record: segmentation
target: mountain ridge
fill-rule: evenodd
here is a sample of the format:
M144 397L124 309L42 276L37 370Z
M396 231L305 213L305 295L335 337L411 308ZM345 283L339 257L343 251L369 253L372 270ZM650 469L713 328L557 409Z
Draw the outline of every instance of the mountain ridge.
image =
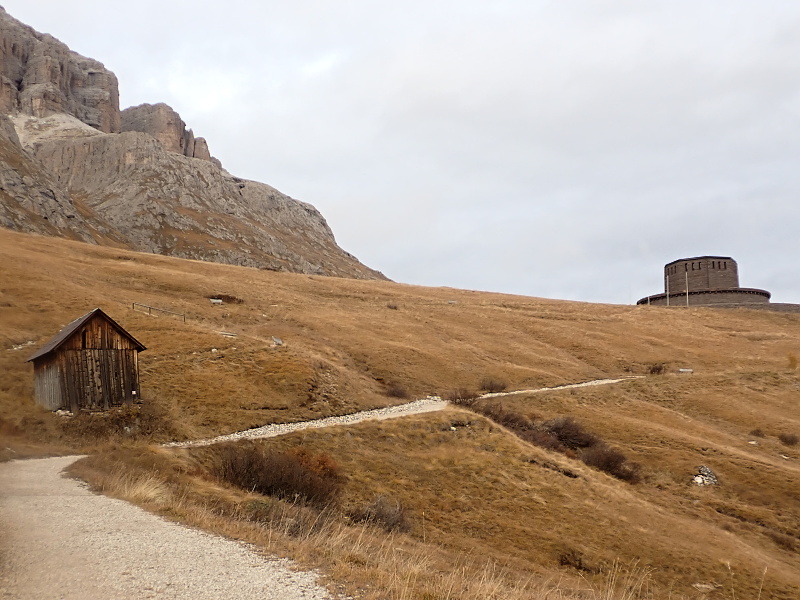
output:
M293 199L268 185L233 176L211 155L206 138L196 137L177 112L164 103L144 104L120 110L117 77L98 61L78 55L60 41L16 20L0 7L0 225L7 228L154 253L272 270L367 279L386 279L383 274L360 263L354 256L340 248L324 217L310 204Z

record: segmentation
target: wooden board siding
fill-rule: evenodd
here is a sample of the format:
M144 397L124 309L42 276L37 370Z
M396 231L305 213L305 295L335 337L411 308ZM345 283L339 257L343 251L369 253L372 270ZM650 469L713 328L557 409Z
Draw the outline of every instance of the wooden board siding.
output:
M52 410L62 408L77 412L81 410L105 410L140 398L137 353L145 348L98 308L71 323L30 359L34 362L35 387L37 403Z
M63 407L63 399L61 385L59 375L58 363L52 360L47 362L43 362L35 367L35 397L38 404L50 410L57 410Z
M67 350L76 350L85 348L102 349L134 349L136 344L128 337L123 335L112 325L100 316L96 316L77 331L60 346L60 349Z
M134 399L133 390L139 395L136 350L98 349L84 349L82 350L66 350L61 353L66 391L65 396L66 404L74 411L78 409L91 410L100 410L123 404Z

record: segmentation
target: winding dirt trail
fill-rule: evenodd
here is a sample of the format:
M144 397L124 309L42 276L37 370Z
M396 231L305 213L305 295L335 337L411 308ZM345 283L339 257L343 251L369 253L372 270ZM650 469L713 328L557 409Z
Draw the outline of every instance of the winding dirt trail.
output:
M126 502L91 493L83 483L62 476L61 471L80 456L0 463L0 600L132 600L147 599L186 600L331 600L331 594L316 583L316 573L292 571L290 561L267 558L246 545L164 520ZM226 436L173 445L206 445L234 439L271 437L302 429L355 423L372 419L385 419L440 410L448 405L439 398L432 397L393 407L295 424L271 425ZM497 397L617 383L633 377L606 379L555 387L483 395Z
M344 415L293 423L272 424L206 439L183 442L172 442L164 445L168 447L191 447L206 446L223 442L245 439L260 439L278 436L300 430L352 424L370 420L380 420L443 410L449 404L436 395L403 404ZM533 394L543 392L612 384L643 377L641 376L631 376L617 379L603 379L559 386L483 394L480 398L492 398L516 395Z

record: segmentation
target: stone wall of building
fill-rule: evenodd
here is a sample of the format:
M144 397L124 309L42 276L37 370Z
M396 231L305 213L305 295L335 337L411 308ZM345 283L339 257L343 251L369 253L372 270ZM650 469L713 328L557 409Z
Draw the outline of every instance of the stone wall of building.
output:
M763 290L743 288L733 290L705 291L688 292L688 306L703 306L731 304L736 306L769 303L770 293ZM687 306L687 293L683 292L670 292L668 304L666 294L659 294L640 300L637 304L648 304L654 306Z
M737 262L730 257L707 256L676 260L664 266L665 292L686 292L688 282L688 291L718 290L723 289L735 289L739 287L738 268Z
M702 256L690 258L679 259L664 266L665 292L640 299L636 304L660 306L744 306L769 304L771 293L765 290L739 287L738 265L731 257L717 256Z

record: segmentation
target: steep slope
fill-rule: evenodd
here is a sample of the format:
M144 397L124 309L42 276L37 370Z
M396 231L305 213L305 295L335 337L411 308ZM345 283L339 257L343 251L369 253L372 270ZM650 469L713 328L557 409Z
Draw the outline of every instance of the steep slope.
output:
M11 116L12 129L4 119L0 128L0 225L22 231L69 237L143 251L276 270L370 279L386 278L340 248L322 215L311 205L290 198L267 185L233 177L211 155L204 137L195 137L177 113L165 104L146 104L119 111L117 78L100 63L71 52L63 43L16 21L0 8L0 111Z
M504 295L282 273L182 260L0 230L0 455L25 452L29 443L102 448L94 458L94 469L160 479L151 509L213 527L325 565L329 573L362 589L366 598L404 597L411 598L537 598L536 594L447 594L450 574L467 583L486 576L485 566L507 583L549 579L563 588L549 597L571 598L569 590L600 584L615 559L653 570L654 598L714 599L757 598L764 576L762 598L797 599L800 538L800 452L787 435L800 434L797 364L800 315L733 309L596 305ZM343 472L342 512L355 511L382 496L405 506L410 532L388 536L354 530L345 518L313 515L305 522L276 500L215 484L210 472L214 449L168 449L133 445L124 429L131 421L108 419L105 431L96 421L64 418L37 409L32 402L32 372L25 358L66 323L99 305L149 348L139 356L146 410L136 417L144 442L210 436L274 422L297 421L405 401L392 395L405 388L411 398L458 388L476 389L483 378L502 380L513 391L632 374L645 375L654 364L665 363L667 373L605 386L516 395L500 399L505 409L526 415L540 423L568 415L642 466L642 481L634 486L584 464L575 457L529 444L484 417L455 408L443 413L337 429L305 431L262 443L270 451L301 447L330 456ZM700 464L712 468L720 485L700 487L690 484ZM186 322L167 313L133 311L133 301L186 314ZM209 303L210 294L227 297L222 306Z
M11 120L6 115L0 115L0 226L24 232L33 232L49 235L62 235L86 241L94 241L93 229L86 221L67 193L39 163L24 151Z

